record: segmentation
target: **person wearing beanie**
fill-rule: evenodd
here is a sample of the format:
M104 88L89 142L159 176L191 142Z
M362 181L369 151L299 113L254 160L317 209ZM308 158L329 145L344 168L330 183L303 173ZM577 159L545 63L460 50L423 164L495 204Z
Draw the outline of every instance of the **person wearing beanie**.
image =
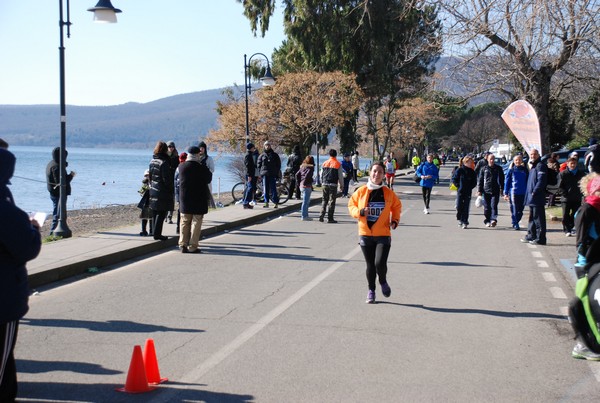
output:
M52 159L48 164L46 168L46 175L47 189L50 194L50 197L53 204L53 216L50 229L52 235L58 224L59 219L60 183L61 174L60 169L60 147L55 147L52 152ZM75 176L75 172L71 171L68 175L65 168L62 172L66 180L66 196L71 195L71 181ZM65 160L68 154L67 150L65 150ZM65 167L69 165L65 162Z
M14 204L8 186L15 170L16 158L10 151L0 147L0 221L2 225L0 229L0 402L16 402L18 387L16 362L14 354L20 320L28 311L28 299L29 295L28 278L26 263L36 258L41 249L40 223L35 220L30 219L29 215Z
M208 155L208 149L206 144L204 141L200 141L198 145L199 153L199 162L207 166L211 173L214 174L215 168L215 163L212 157ZM209 208L216 208L216 206L212 194L212 176L210 180L208 185L209 191Z
M175 169L174 178L174 188L175 198L177 210L176 230L176 234L180 234L181 215L179 207L179 170L179 166ZM186 161L188 155L185 151L179 154L179 164L180 164Z
M153 234L153 230L152 211L149 206L150 184L150 174L149 170L146 170L142 181L142 185L138 192L141 196L141 198L137 206L141 210L140 214L141 224L141 232L138 234L141 236L146 236ZM147 228L149 222L149 233Z
M208 212L209 204L209 191L208 185L212 179L212 174L206 165L201 162L201 147L193 146L188 149L187 160L179 166L179 207L181 214L181 223L180 234L178 243L182 253L201 253L199 247L203 217Z
M278 207L279 200L277 192L276 184L281 174L281 161L279 155L273 150L269 141L264 142L264 151L258 158L257 164L260 176L263 180L263 184L265 203L263 207L268 209L270 200L274 203L274 208Z
M245 173L246 185L243 198L242 203L244 209L253 209L253 205L250 204L254 199L257 183L257 160L258 156L256 152L256 149L253 143L248 143L246 146L247 152L244 158L244 164L246 171Z

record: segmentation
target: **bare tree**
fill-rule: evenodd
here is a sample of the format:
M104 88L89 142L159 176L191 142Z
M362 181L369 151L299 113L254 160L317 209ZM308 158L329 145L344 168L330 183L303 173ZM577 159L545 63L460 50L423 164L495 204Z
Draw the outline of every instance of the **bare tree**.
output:
M569 89L577 88L577 94L598 84L598 65L600 33L600 0L424 0L427 4L432 1L444 10L447 39L446 53L458 56L460 62L452 68L453 74L451 80L460 82L468 88L472 96L492 91L503 96L508 100L527 99L535 108L540 121L542 149L549 150L549 107L552 99L557 99Z

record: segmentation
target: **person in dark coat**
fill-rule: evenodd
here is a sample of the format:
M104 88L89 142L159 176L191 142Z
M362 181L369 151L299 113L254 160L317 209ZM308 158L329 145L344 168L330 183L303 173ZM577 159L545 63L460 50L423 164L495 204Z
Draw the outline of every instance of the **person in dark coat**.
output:
M171 168L167 151L167 144L160 140L155 147L153 153L153 158L149 164L150 180L150 207L153 212L153 219L154 223L153 230L153 237L157 240L165 240L168 238L162 235L163 223L168 212L174 210L174 173Z
M204 214L208 213L208 200L209 190L208 185L212 179L212 174L208 167L200 162L200 147L193 146L188 149L188 156L186 161L179 165L179 198L181 217L181 225L179 243L182 253L200 253L198 246L201 233L201 228Z
M172 172L172 176L174 177L177 168L180 162L179 154L174 141L167 141L167 153L169 157L169 162ZM173 224L173 219L174 210L170 210L167 215L166 219L169 224Z
M562 196L561 201L563 216L562 224L564 233L568 237L575 235L575 213L581 207L583 196L580 189L579 182L585 175L585 173L578 169L578 159L572 157L567 160L567 169L559 173L559 186Z
M253 143L249 143L246 145L247 153L244 158L244 164L246 171L245 175L246 181L246 185L245 189L242 203L244 209L253 209L253 205L249 204L254 200L257 184L257 163L258 155L256 151L255 145Z
M269 141L264 142L264 152L259 156L257 164L258 165L259 173L263 180L263 184L265 203L263 207L268 208L270 200L274 203L274 208L278 207L279 200L276 187L277 181L281 174L281 161L279 155L273 150Z
M296 179L296 173L298 172L303 161L300 150L300 146L296 145L293 148L292 154L288 158L286 171L289 176L290 180L290 198L295 195L296 199L301 199L301 193L299 185Z
M452 181L457 188L456 205L458 225L463 229L467 229L469 224L469 218L470 204L472 196L472 190L477 186L477 179L475 175L474 168L475 165L472 157L468 156L462 159L458 168L455 172L452 178Z
M535 149L530 152L529 173L525 198L525 205L529 207L530 212L529 217L527 235L520 242L528 242L532 244L546 245L546 228L545 205L545 193L547 178L547 165L541 162L539 151Z
M498 209L498 204L504 189L504 173L501 167L495 164L495 158L494 154L489 154L486 158L488 163L479 171L478 180L478 195L483 196L484 216L484 224L488 227L494 227L497 225Z
M508 171L505 182L504 191L504 199L510 202L512 226L513 230L520 230L520 225L519 223L523 215L525 196L527 188L528 171L526 166L524 165L522 155L518 154L513 158L513 166Z
M47 190L49 191L51 200L53 204L53 216L50 229L51 234L55 229L58 223L59 218L60 180L60 147L55 147L52 152L52 159L48 164L46 168L46 174ZM75 172L71 171L68 175L66 171L67 162L65 161L65 169L63 173L66 179L66 194L67 196L71 194L71 187L70 183L75 176ZM65 159L69 153L65 150Z
M30 219L28 214L15 206L8 186L15 170L16 157L6 149L0 148L0 220L1 224L0 229L0 402L14 402L17 395L17 375L14 350L17 338L19 320L28 312L28 298L29 294L26 262L32 260L40 253L41 245L40 224Z

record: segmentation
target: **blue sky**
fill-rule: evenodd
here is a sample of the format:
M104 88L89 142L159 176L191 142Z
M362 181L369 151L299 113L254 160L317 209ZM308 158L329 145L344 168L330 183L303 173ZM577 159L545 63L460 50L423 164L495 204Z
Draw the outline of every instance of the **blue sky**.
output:
M147 102L174 95L229 86L235 83L243 87L244 79L243 56L261 52L271 58L273 49L279 47L284 38L281 9L277 10L265 38L253 37L248 20L244 17L242 5L234 0L139 0L135 1L111 0L114 6L121 9L117 24L99 24L91 22L93 15L86 9L95 6L97 0L71 0L71 38L65 38L66 58L66 100L68 105L114 105L129 102ZM0 0L0 41L2 45L2 61L0 65L0 104L59 104L59 2L46 0Z

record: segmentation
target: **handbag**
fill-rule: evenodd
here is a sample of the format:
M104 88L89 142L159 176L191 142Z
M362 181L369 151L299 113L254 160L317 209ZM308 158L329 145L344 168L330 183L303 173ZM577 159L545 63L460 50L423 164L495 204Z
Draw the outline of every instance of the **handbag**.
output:
M482 206L482 196L478 196L475 201L475 205L478 209L479 208Z
M421 177L419 176L415 173L414 178L413 178L415 182L415 183L419 183L421 181Z
M457 186L453 183L451 183L449 187L450 190L452 191L456 191L458 190Z

